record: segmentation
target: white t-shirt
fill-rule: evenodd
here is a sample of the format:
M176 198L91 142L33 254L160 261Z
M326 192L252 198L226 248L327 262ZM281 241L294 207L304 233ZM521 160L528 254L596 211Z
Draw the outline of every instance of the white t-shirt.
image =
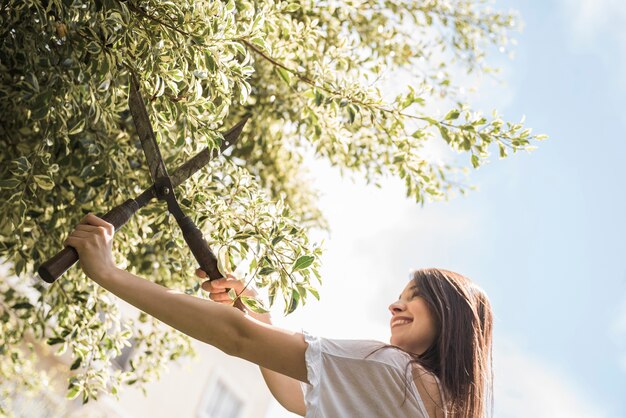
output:
M320 338L304 333L305 340L308 344L305 355L309 383L302 383L306 407L306 418L346 418L355 417L376 418L380 417L399 418L429 418L426 409L412 378L411 368L406 366L412 358L405 353L395 348L382 348L385 344L375 341L351 340L339 340Z

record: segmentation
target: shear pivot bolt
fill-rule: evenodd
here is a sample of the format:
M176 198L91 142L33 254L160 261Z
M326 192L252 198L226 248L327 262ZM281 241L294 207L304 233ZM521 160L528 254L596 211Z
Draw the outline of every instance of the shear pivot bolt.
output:
M164 195L168 195L170 193L170 189L167 187L163 187L162 192Z

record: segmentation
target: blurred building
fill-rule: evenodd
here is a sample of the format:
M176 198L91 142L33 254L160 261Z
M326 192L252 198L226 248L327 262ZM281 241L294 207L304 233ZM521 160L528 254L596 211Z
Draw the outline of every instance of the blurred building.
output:
M135 418L147 417L156 418L186 417L207 418L257 418L265 416L271 399L271 395L264 382L257 366L242 360L228 356L215 348L199 342L194 342L198 356L194 359L185 360L181 365L171 364L168 372L164 373L160 381L148 384L146 397L142 391L131 386L124 387L119 395L119 400L109 397L82 407L75 416Z
M119 399L113 396L100 396L98 400L83 405L80 399L70 400L66 398L70 366L73 360L68 352L60 356L54 354L59 349L28 337L22 341L25 354L31 346L37 363L32 365L38 370L43 370L48 380L40 383L43 388L35 397L25 395L13 382L0 380L0 389L8 389L10 400L0 398L0 406L10 405L10 410L15 418L220 418L260 418L266 415L272 397L263 380L258 366L240 359L228 356L216 348L197 341L192 342L198 356L171 362L161 374L161 379L146 385L146 396L141 389L126 385L120 387ZM8 266L0 261L0 281L20 293L26 295L33 291L24 280L8 275ZM133 346L125 348L111 366L127 370L133 351ZM134 316L137 310L120 300L120 309L124 314ZM33 300L38 296L32 293Z
M170 364L160 379L147 385L147 394L132 386L122 386L119 395L119 400L112 396L105 396L84 405L78 400L70 401L65 398L69 358L55 356L47 346L37 348L40 367L44 367L52 377L47 389L34 398L17 395L12 400L12 409L16 418L170 418L174 417L207 418L259 418L265 416L271 400L271 396L256 365L231 357L212 347L199 342L194 342L198 357ZM126 367L132 348L124 353L113 367Z

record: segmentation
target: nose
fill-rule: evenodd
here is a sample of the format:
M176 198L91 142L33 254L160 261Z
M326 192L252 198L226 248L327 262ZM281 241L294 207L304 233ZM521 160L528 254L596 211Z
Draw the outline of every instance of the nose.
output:
M398 300L389 306L389 310L393 316L397 315L399 313L403 312L406 308L406 306L402 301Z

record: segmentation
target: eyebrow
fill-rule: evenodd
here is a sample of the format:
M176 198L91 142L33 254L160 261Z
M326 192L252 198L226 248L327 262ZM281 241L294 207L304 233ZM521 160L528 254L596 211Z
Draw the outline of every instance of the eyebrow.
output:
M418 288L416 287L418 286L414 285L410 287L409 290L414 290ZM402 295L404 292L400 294L398 298L400 300L402 297Z

